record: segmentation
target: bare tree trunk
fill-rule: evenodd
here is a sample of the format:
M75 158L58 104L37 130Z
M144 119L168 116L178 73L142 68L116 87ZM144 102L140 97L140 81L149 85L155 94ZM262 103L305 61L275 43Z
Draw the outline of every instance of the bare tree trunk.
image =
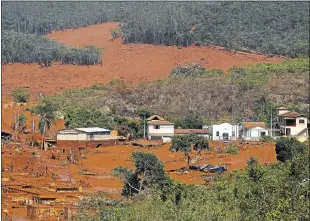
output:
M41 148L44 149L44 137L46 128L46 124L45 113L44 115L44 119L43 117L44 123L43 131L42 135L42 139Z
M188 153L187 158L187 165L186 170L189 170L190 159L190 155Z

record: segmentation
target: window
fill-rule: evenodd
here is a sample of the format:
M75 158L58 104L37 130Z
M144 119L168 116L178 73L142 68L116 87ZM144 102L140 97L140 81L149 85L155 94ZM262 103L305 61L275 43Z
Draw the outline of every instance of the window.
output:
M235 131L232 131L232 135L234 138L235 134Z
M304 124L304 119L300 119L299 122L300 124Z
M216 136L219 136L219 131L217 131L216 134Z
M154 125L154 129L160 129L160 125Z

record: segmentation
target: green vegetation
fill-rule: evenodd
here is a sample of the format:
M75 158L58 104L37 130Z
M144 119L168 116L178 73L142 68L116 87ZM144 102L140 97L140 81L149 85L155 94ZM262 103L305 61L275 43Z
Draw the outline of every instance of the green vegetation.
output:
M275 141L274 138L273 138L270 136L262 136L260 140L264 142L270 142Z
M17 32L29 33L37 35L43 35L55 30L62 30L68 28L76 28L108 21L121 21L120 28L124 42L187 46L192 45L214 45L223 46L228 49L251 51L295 57L302 55L309 56L309 2L129 2L46 2L4 2L2 6L2 26L4 30L13 30ZM114 31L111 35L116 36Z
M50 102L61 112L65 115L76 116L80 109L87 111L96 110L108 115L110 114L120 116L129 120L139 122L137 126L143 130L143 126L141 110L146 110L148 116L152 113L163 115L165 119L175 122L175 128L200 128L204 123L219 122L224 120L229 122L252 121L264 121L269 126L271 108L274 112L277 107L293 105L298 106L301 113L308 114L309 88L309 59L305 58L301 59L287 60L277 64L264 64L252 65L242 68L233 68L230 75L208 71L199 77L169 77L165 79L140 84L135 86L126 84L119 80L114 80L106 85L96 85L89 88L72 90L45 98ZM93 120L92 114L82 114L86 116L75 121L69 117L65 117L65 121L70 121L67 126L76 125L84 126L90 120L99 124L99 120ZM115 123L112 127L119 125ZM100 126L107 126L100 123Z
M205 138L197 135L191 134L187 135L179 136L173 136L172 139L172 144L169 149L170 151L175 152L183 152L185 156L187 159L187 170L189 167L190 159L190 155L189 155L192 151L193 150L197 151L199 153L203 150L209 150L210 148L208 142L209 141Z
M16 89L11 91L11 96L13 97L14 101L14 102L23 103L27 103L29 99L30 95L24 88L18 88Z
M79 207L78 220L104 220L113 221L120 220L125 221L134 220L145 221L150 219L151 216L153 221L168 220L178 220L182 221L189 220L221 220L230 221L253 220L263 221L286 220L309 220L310 216L309 203L310 196L309 185L309 153L305 154L300 154L290 162L280 162L267 166L260 165L256 159L251 157L248 162L248 167L242 170L233 171L210 182L208 186L188 185L173 182L166 186L160 187L153 187L148 191L137 194L128 201L117 201L107 200L103 195L97 195L85 198L81 203ZM88 212L91 207L92 213Z
M277 139L276 146L277 160L283 162L287 161L291 161L291 163L294 159L295 158L302 154L306 154L307 152L307 146L294 138L289 138L281 137Z
M240 151L238 147L234 145L230 145L225 148L225 152L232 155L236 155L240 153Z
M56 42L56 41L48 39L44 37L28 34L20 33L12 31L2 31L2 63L4 64L17 62L24 63L37 63L41 65L41 67L46 67L50 66L53 61L59 61L66 64L88 65L92 65L96 64L101 63L101 54L99 49L93 46L87 46L83 48L72 48Z
M127 196L133 196L133 194L140 193L148 189L153 188L162 188L168 184L169 180L164 171L164 166L160 160L153 154L140 152L134 152L131 157L136 169L133 171L123 167L118 167L113 170L112 175L119 177L123 180L124 186L122 191L122 195Z

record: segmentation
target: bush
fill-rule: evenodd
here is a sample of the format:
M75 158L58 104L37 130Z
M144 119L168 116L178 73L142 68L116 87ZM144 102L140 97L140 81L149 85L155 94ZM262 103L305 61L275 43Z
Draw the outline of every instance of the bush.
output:
M296 139L294 138L288 138L282 137L277 139L276 148L275 150L277 155L277 160L278 160L282 162L289 161L293 161L294 159L295 158L306 153L307 149L307 146Z
M240 153L240 151L238 147L234 145L229 145L229 146L225 148L225 153L231 154L232 155L236 155Z
M173 69L170 74L172 76L181 76L185 77L192 76L198 76L205 72L205 68L199 64L191 63L193 64L187 64L183 66L179 66Z
M260 140L263 142L271 142L276 140L270 136L262 136Z
M27 103L30 96L30 94L23 88L18 88L16 89L11 92L11 96L13 97L14 101L14 102L23 103Z

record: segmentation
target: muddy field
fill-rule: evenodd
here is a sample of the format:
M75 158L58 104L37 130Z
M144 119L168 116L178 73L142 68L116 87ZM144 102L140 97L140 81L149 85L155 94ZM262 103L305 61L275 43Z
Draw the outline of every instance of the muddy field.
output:
M66 158L52 159L52 154L53 150L41 150L36 147L31 147L24 145L4 145L2 149L2 184L4 188L15 188L14 185L32 185L26 190L36 194L57 198L46 206L59 205L66 206L69 208L73 207L74 202L78 202L81 197L86 194L92 194L100 192L106 192L108 197L120 199L120 195L123 184L121 180L110 175L114 167L122 166L134 169L130 157L132 152L139 151L153 153L164 163L166 172L175 180L189 184L204 184L207 182L200 176L205 174L204 172L190 171L187 174L179 172L167 172L170 170L178 169L186 165L186 161L182 153L172 153L168 151L170 144L164 144L163 146L151 149L144 148L128 145L122 145L99 148L88 150L84 157L79 157L76 163L70 164L64 160ZM249 143L233 142L240 148L240 154L236 155L230 155L223 152L226 145L220 142L210 141L211 151L203 151L199 159L194 152L191 156L192 160L191 164L214 164L225 165L229 171L246 167L248 159L252 156L257 157L260 163L265 164L276 162L275 143L269 143L255 142ZM27 216L27 207L18 201L22 201L21 197L32 199L32 195L23 192L18 194L18 198L15 197L16 193L5 193L3 200L4 210L8 215L15 219ZM68 187L73 186L82 188L82 192L76 191L60 194L52 190L58 186L64 186ZM87 171L88 175L81 174L81 171ZM41 220L48 220L42 214Z
M49 38L54 39L67 45L80 47L88 45L94 45L102 49L102 53L103 65L87 66L63 65L55 62L50 68L42 68L37 64L11 64L2 66L2 99L6 101L10 99L9 95L12 89L19 87L25 87L32 93L32 99L37 98L38 93L48 95L68 89L87 87L99 83L106 83L116 78L121 79L129 83L135 83L153 80L165 77L169 75L171 70L178 65L182 65L186 63L199 63L207 69L217 68L226 71L234 66L244 66L248 64L272 62L279 62L283 58L276 57L268 58L262 55L252 54L240 52L229 52L220 47L190 47L158 46L143 44L122 44L121 39L111 39L111 34L110 29L115 28L119 23L112 22L103 24L93 25L83 28L61 31L56 31L46 36Z

